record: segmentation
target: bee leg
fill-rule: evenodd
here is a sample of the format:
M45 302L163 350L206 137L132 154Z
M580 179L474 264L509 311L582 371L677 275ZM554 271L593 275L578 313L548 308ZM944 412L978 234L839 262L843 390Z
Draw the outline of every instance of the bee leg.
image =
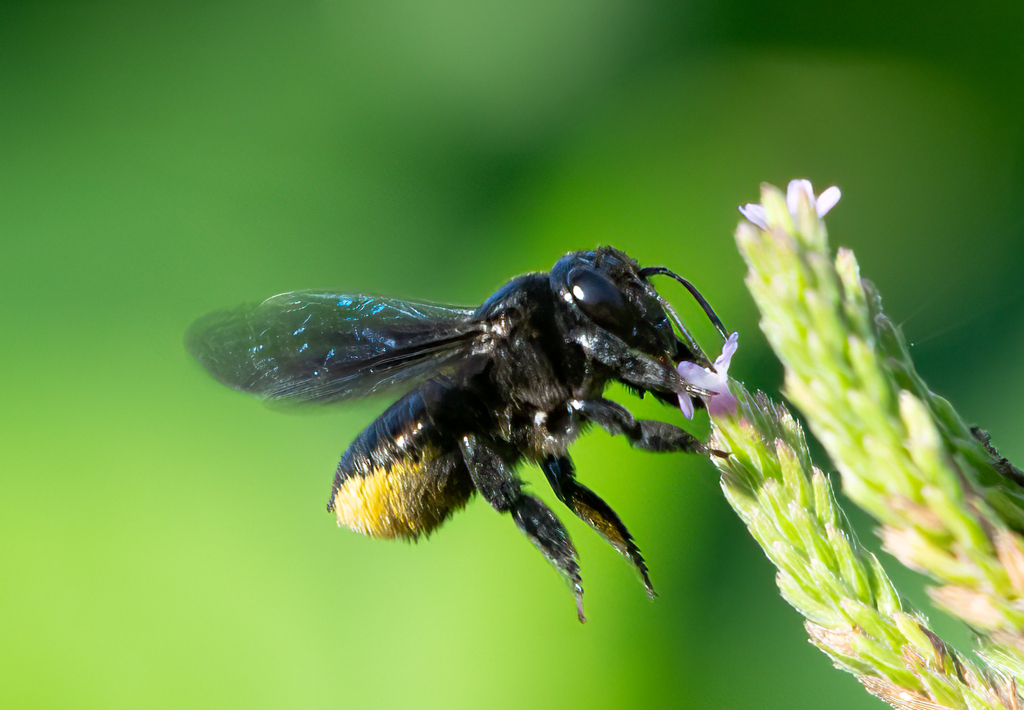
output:
M570 339L578 343L587 355L607 366L617 373L616 378L638 389L651 391L680 393L688 390L687 384L674 368L668 367L650 356L629 346L620 339L604 331L595 330L573 331L569 334Z
M471 434L461 438L460 446L473 483L482 496L500 513L510 513L517 526L566 580L570 586L576 599L577 612L580 623L585 622L582 604L583 591L577 554L566 529L551 510L537 498L522 492L522 481L515 475L507 461L496 451Z
M703 443L682 429L667 423L654 420L638 420L623 406L613 401L602 398L582 401L576 406L580 414L586 419L600 426L612 435L624 435L634 448L655 452L683 452L728 456L723 452L707 448Z
M558 457L549 455L540 465L557 497L578 516L609 542L616 550L630 561L639 573L649 596L653 598L656 594L651 584L646 563L628 530L614 511L598 496L588 488L577 482L572 461L568 456Z

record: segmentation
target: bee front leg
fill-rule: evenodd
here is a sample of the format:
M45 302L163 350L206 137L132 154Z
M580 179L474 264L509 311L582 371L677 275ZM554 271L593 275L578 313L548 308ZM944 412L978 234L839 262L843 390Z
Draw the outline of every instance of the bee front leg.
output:
M522 481L514 474L509 463L494 449L474 435L466 435L460 441L460 447L474 485L480 493L498 512L511 514L517 526L568 582L575 596L578 616L581 623L585 621L582 603L583 591L577 554L566 529L551 510L537 498L522 492Z
M541 467L557 497L581 519L589 525L620 553L630 561L639 573L650 598L656 596L648 575L647 565L631 535L618 516L605 501L587 487L577 482L572 461L568 456L558 457L550 455L541 463Z
M708 454L727 456L724 452L710 449L696 438L682 429L673 425L655 420L637 420L625 407L611 400L602 398L590 400L583 400L573 405L583 418L596 424L612 435L624 435L634 448L655 452L681 452Z
M620 381L642 390L669 393L689 392L693 394L705 394L703 390L687 383L674 368L667 366L648 355L627 345L624 341L607 332L595 330L578 330L570 333L570 338L576 342L588 356L612 369Z

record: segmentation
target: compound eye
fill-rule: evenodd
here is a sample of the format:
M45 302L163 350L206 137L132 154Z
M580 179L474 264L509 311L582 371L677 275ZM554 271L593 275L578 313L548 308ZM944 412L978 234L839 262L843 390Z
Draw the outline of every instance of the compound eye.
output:
M631 332L634 319L620 290L612 281L596 270L588 267L578 267L569 272L567 281L573 297L578 307L599 326L618 333L627 333Z

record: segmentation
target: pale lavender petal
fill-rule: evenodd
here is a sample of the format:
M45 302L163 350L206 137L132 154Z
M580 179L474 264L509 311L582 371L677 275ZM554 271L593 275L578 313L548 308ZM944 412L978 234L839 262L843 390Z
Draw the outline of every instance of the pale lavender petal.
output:
M734 332L729 337L723 347L721 355L715 360L715 371L713 372L692 362L682 362L677 365L677 372L688 383L711 393L703 398L710 414L714 416L730 415L736 411L738 404L736 398L730 393L728 383L728 371L731 360L738 347L738 333ZM692 419L694 412L692 396L688 393L679 394L680 408L685 417Z
M717 393L709 398L707 405L709 415L713 417L731 416L738 410L738 399L727 390L724 392Z
M751 203L738 208L742 215L750 222L764 230L769 230L767 222L765 210L762 205Z
M682 362L676 367L677 371L684 381L702 389L713 390L719 386L720 378L717 374L711 372L695 363L689 362Z
M812 209L815 204L815 199L812 184L805 178L800 180L792 180L787 187L787 208L791 215L796 215L799 202L799 194L802 192L806 197Z
M833 186L825 190L819 197L816 206L817 217L823 218L835 205L841 197L841 193L838 187Z
M734 332L729 337L723 347L722 352L715 361L715 367L721 375L727 374L731 359L733 355L738 349L738 332Z
M694 407L691 396L687 393L682 393L678 395L679 406L682 413L687 419L693 419L694 413Z

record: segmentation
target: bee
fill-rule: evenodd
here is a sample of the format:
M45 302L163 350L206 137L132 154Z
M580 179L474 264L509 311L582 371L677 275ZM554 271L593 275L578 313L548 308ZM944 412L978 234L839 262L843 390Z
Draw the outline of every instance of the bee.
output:
M405 393L359 434L339 459L327 508L340 524L370 537L417 539L432 532L478 493L499 513L507 514L568 583L574 595L579 621L584 622L579 557L566 529L550 508L525 490L515 468L525 461L540 467L558 499L633 564L651 598L655 596L645 560L625 525L607 503L577 480L568 446L592 424L626 438L636 449L661 452L716 453L681 428L661 421L637 419L623 406L602 396L607 385L616 380L640 396L646 393L673 406L681 393L708 396L707 392L683 380L675 368L683 360L714 367L649 278L666 274L686 287L724 338L727 330L693 284L664 267L643 267L618 249L568 252L548 271L514 277L477 308L459 308L370 296L301 291L280 294L255 305L211 313L194 323L185 338L186 348L220 383L274 402L328 403L396 391Z

